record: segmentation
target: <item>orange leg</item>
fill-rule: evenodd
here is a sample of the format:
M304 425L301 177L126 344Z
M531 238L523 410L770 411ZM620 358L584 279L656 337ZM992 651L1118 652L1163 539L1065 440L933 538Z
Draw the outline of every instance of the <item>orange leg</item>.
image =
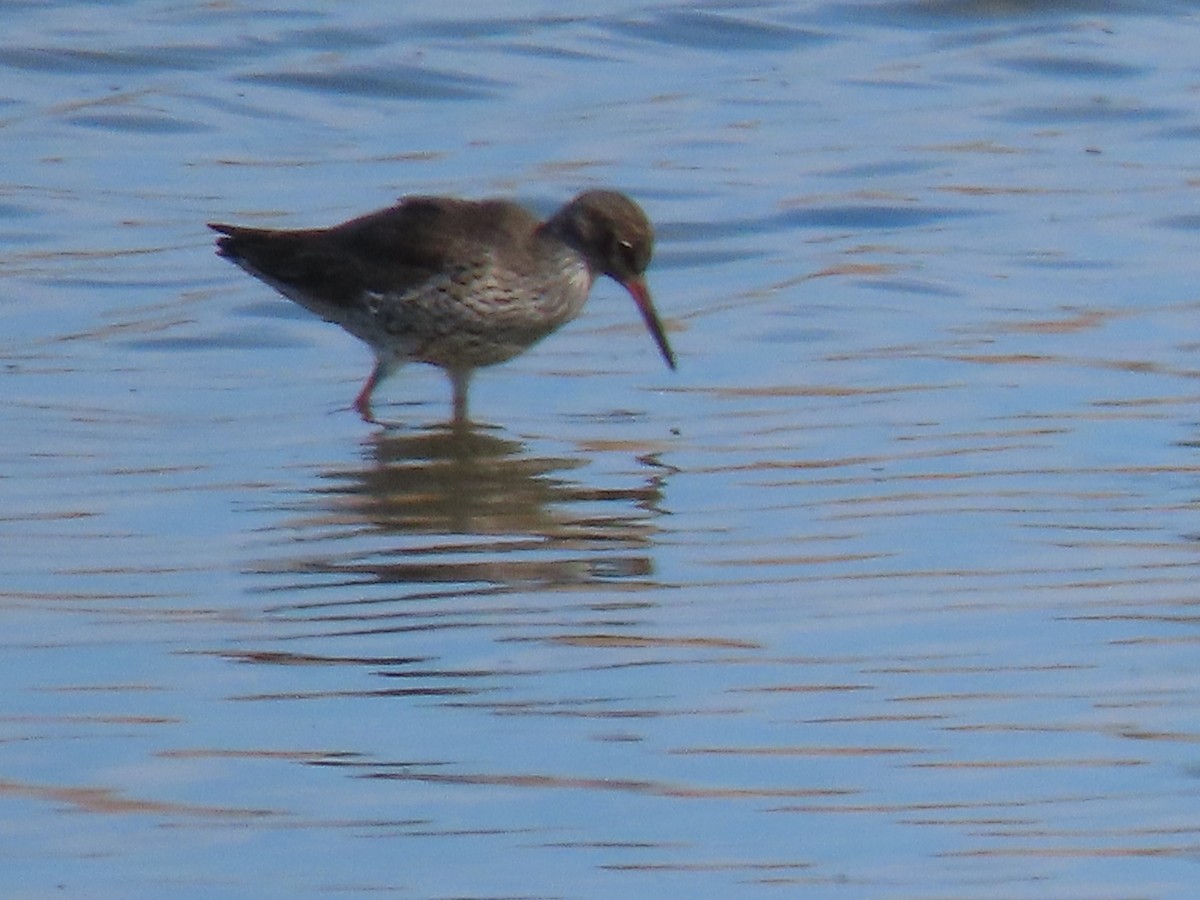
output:
M371 409L371 395L381 380L388 374L389 368L382 362L378 362L354 401L354 406L364 421L373 424L379 424Z

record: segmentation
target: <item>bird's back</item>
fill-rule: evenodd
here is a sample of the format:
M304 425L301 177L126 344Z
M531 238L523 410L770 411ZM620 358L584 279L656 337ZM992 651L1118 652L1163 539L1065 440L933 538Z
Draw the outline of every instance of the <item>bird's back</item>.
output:
M325 307L353 306L362 292L403 294L420 288L425 282L467 265L485 265L488 256L500 251L519 265L530 260L528 243L539 222L518 205L501 201L474 202L439 198L407 198L392 207L325 229L287 230L261 229L219 224L210 226L225 236L218 240L218 252L271 284L299 289Z

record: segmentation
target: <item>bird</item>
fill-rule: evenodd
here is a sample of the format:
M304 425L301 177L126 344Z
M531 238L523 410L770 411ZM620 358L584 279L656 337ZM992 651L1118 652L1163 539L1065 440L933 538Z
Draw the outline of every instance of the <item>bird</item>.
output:
M608 275L628 291L667 366L674 371L677 363L644 277L653 255L654 232L647 215L635 201L619 191L594 189L580 193L543 221L516 202L505 199L472 200L432 196L403 196L392 206L325 228L282 230L215 223L216 252L297 304L359 338L374 351L375 365L353 404L364 421L376 423L371 398L378 385L406 362L418 361L442 368L452 384L454 424L468 423L468 387L474 371L517 356L580 314L597 278Z

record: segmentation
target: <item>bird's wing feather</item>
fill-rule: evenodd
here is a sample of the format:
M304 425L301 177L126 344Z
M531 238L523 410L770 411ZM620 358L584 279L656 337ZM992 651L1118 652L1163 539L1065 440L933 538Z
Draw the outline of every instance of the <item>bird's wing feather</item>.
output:
M225 236L218 240L219 252L280 289L292 296L301 290L319 305L334 308L360 304L365 295L400 297L419 293L422 286L459 268L488 264L485 256L503 243L520 245L531 237L538 221L520 206L502 201L475 202L413 196L389 208L325 229L283 231L216 224L210 226ZM521 260L521 254L508 253L509 258Z

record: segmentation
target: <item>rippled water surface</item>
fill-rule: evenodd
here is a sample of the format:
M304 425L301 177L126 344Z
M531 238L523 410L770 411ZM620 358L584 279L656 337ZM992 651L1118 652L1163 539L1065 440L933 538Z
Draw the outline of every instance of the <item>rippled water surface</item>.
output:
M191 4L5 3L0 47L0 660L0 892L7 898L319 897L508 898L1189 898L1200 873L1200 329L1199 20L1191 4L1162 2L531 3L463 4ZM471 432L449 430L449 388L440 372L412 366L378 391L379 429L347 409L369 367L369 352L214 256L207 220L299 227L332 223L412 193L515 197L543 213L594 184L624 188L645 206L660 231L651 283L681 364L666 371L623 292L604 282L583 317L520 358L476 377Z

